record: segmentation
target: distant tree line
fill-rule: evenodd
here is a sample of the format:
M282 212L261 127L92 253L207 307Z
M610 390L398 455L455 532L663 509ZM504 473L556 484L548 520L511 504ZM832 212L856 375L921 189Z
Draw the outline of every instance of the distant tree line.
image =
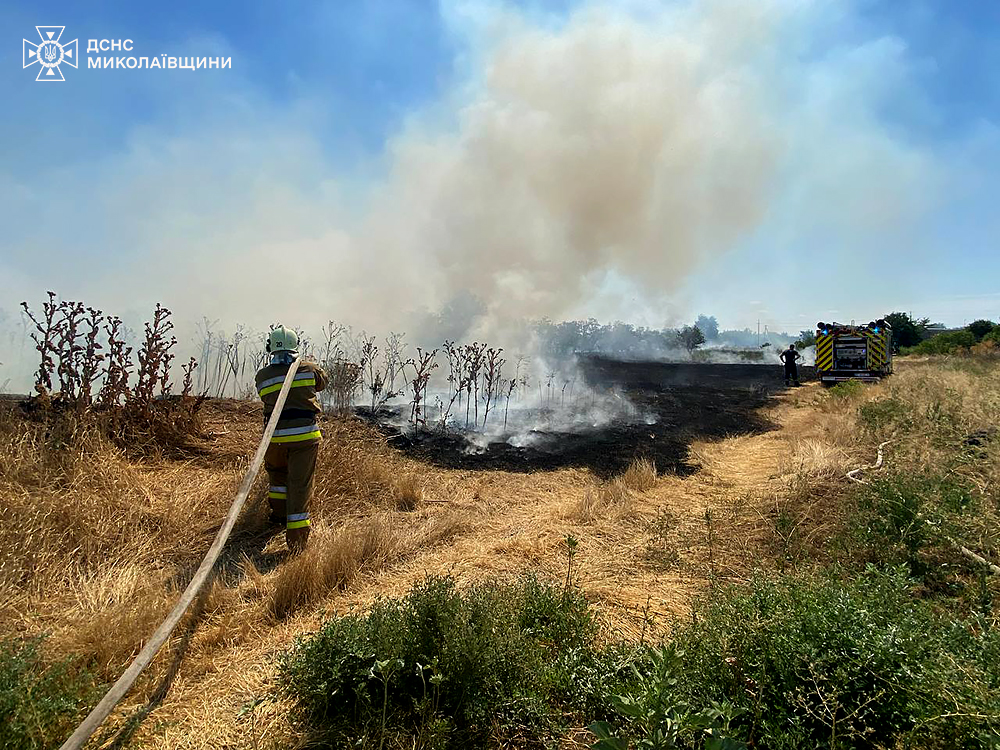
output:
M562 356L578 353L596 353L620 357L633 357L656 356L668 350L686 350L691 353L706 344L718 347L732 347L736 348L755 347L761 343L757 334L749 329L737 330L721 330L714 316L699 315L693 324L675 328L667 327L660 329L637 326L623 322L601 323L595 319L566 321L558 323L547 320L535 322L534 329L543 353L553 356ZM772 343L783 343L794 339L785 333L769 333Z
M900 352L907 354L943 354L975 352L984 354L1000 352L1000 326L988 319L979 319L958 330L941 330L940 326L924 326L924 337L909 346L901 345ZM926 319L918 322L926 323Z
M884 316L884 320L891 326L894 350L901 352L926 353L947 353L956 349L968 349L986 341L987 348L1000 345L1000 327L990 319L979 319L960 329L949 330L941 323L932 323L928 317L918 318L908 313L894 312Z

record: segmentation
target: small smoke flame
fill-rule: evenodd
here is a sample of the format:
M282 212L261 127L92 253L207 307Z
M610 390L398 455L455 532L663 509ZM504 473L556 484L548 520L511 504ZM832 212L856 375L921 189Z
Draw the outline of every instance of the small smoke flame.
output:
M491 444L502 443L519 448L544 448L562 435L583 433L604 428L612 424L656 424L656 415L636 405L617 387L595 387L588 384L574 360L556 364L539 358L526 363L514 389L503 395L495 410L486 418L484 409L479 409L479 420L474 418L475 408L465 401L458 410L448 410L455 392L444 388L443 378L438 377L427 395L424 430L449 432L464 439L467 453L484 452ZM411 412L400 398L388 404L393 408L386 415L385 421L405 433L417 429L409 416Z

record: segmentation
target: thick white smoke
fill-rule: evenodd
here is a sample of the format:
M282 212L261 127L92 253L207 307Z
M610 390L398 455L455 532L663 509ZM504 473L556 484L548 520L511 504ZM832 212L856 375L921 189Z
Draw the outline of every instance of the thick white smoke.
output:
M356 243L375 250L375 264L390 263L395 290L430 307L469 292L485 302L487 325L495 325L505 317L560 318L587 307L588 299L626 287L636 290L651 307L661 306L698 263L727 249L756 226L767 206L781 148L766 107L767 66L760 66L741 39L749 20L704 8L702 12L671 15L646 24L606 11L581 12L556 32L518 25L504 33L486 58L482 85L458 113L455 130L444 135L415 126L394 142L391 178ZM729 12L748 12L733 4Z
M899 139L878 113L887 88L906 93L911 85L904 46L878 40L840 48L823 38L831 15L851 14L850 6L821 0L693 0L664 5L633 2L628 10L599 1L554 24L490 5L448 6L467 38L463 63L469 75L409 119L386 145L381 178L366 180L362 190L325 156L321 97L308 96L292 105L271 103L251 81L228 78L225 96L204 97L205 115L136 129L118 153L37 176L29 187L0 174L9 226L28 225L8 258L45 257L45 265L0 260L0 290L9 313L22 297L40 302L47 287L130 318L132 325L159 299L176 311L182 339L204 315L231 331L238 322L258 331L277 320L314 332L330 318L378 333L406 331L411 342L436 345L444 337L483 338L514 351L525 342L525 318L618 317L657 327L694 317L676 298L693 273L737 248L760 247L774 273L792 273L806 290L812 277L805 240L815 225L838 239L828 286L846 307L855 286L850 253L871 251L857 236L877 237L881 256L913 253L909 217L930 212L943 171L934 150ZM469 312L438 326L432 314L448 305ZM724 304L734 308L733 295L758 296L735 279ZM480 8L475 33L462 26L466 7ZM40 197L39 188L52 183L60 189ZM479 305L454 304L475 297Z

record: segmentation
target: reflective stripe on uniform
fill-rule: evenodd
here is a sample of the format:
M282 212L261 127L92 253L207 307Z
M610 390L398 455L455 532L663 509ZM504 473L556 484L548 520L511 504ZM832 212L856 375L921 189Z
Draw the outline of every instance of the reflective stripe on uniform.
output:
M295 529L308 527L310 526L309 513L298 513L294 514L287 515L287 529Z
M271 485L269 489L268 497L274 499L287 499L287 487L283 486L277 486Z
M280 391L282 385L284 381L284 376L281 376L273 378L267 379L260 384L258 392L261 397L274 392ZM316 383L314 373L308 372L296 374L290 387L299 387L310 386L315 387Z
M258 389L260 389L277 384L283 383L285 376L281 375L276 377L270 378L263 381L258 385ZM314 374L309 372L297 373L293 380L294 381L300 381L314 378Z
M315 387L316 383L315 378L311 377L309 380L295 381L291 384L291 388L309 386ZM281 384L275 384L262 389L259 392L259 396L263 397L264 396L278 391L282 388Z
M273 434L276 437L299 435L305 433L318 430L318 426L314 423L302 426L275 429Z
M313 424L299 427L276 429L271 440L272 443L283 443L303 441L321 438L321 433L317 425Z
M277 383L279 384L283 382L285 376L280 376L263 380L258 386L258 390L259 390Z
M308 511L303 513L299 513L291 514L287 516L287 521L292 522L306 520L310 517Z
M321 433L318 429L313 432L297 435L287 436L272 438L271 443L275 443L279 444L284 443L298 442L315 439L318 440L322 437Z

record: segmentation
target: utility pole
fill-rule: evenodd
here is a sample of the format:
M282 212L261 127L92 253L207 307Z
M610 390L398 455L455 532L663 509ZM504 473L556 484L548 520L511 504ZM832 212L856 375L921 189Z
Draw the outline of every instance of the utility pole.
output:
M760 321L758 317L757 324L757 348L761 347L760 346Z

